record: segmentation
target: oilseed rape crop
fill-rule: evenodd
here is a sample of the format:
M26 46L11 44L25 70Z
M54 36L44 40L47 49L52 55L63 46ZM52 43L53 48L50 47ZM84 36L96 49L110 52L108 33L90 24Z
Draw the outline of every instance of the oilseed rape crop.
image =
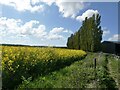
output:
M1 46L2 48L2 79L3 83L2 85L4 89L10 88L14 88L19 85L22 81L21 77L23 76L23 77L27 78L32 77L32 79L33 79L39 76L48 74L53 71L58 70L61 68L62 68L69 65L75 61L76 61L80 60L86 56L86 52L85 52L81 50L72 50L68 49L54 48L47 48L33 47L29 47L11 46Z

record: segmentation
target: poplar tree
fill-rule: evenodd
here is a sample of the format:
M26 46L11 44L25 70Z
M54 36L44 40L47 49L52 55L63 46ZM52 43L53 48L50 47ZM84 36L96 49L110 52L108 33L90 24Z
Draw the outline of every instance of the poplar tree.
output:
M75 49L73 47L73 34L71 34L71 35L68 39L67 44L67 48L71 49Z
M82 26L80 28L76 33L71 35L72 36L68 38L67 46L68 48L77 49L81 49L87 51L92 51L92 52L101 50L101 43L103 31L102 32L100 24L101 20L100 22L101 17L98 13L97 15L93 15L92 17L88 18L86 17L84 21L82 22Z

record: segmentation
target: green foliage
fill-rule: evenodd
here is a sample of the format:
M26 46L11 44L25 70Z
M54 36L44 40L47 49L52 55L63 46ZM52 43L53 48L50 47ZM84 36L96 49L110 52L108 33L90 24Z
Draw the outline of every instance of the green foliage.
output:
M25 85L23 86L27 88L27 86L30 82L32 79L32 77L29 77L27 80L23 75L21 78L22 80L22 84ZM29 88L29 87L28 86L28 88Z
M68 67L66 67L58 71L52 72L51 74L43 76L41 76L35 80L29 83L26 87L33 88L83 88L81 89L89 88L93 88L104 89L102 88L111 89L115 89L116 84L112 77L110 76L108 72L109 72L108 67L106 69L105 65L107 66L109 61L109 57L108 57L104 54L100 55L99 53L88 53L85 59L84 59L80 61L75 62L75 63ZM96 70L94 68L94 60L95 56L97 59L97 66ZM23 88L25 88L24 84L21 84L18 89ZM96 76L95 77L95 73L94 75L95 71L96 71Z
M67 47L70 49L74 48L73 44L74 46L73 42L74 43L73 41L74 39L73 38L73 34L70 35L72 36L68 38Z
M27 86L27 87L32 88L85 88L87 84L85 83L89 82L90 79L93 79L93 73L91 73L95 71L91 68L86 67L87 65L85 64L90 62L85 62L85 63L82 61L78 61L80 62L75 62L74 64L69 67L65 67L65 68L58 71L52 72L51 74L44 76L40 77L34 81L29 83ZM25 88L24 84L22 84L18 87L21 88ZM87 72L92 72L90 73Z
M108 55L104 55L104 57L99 63L102 65L99 67L97 67L97 76L96 80L100 81L98 82L99 86L99 88L103 87L101 88L106 88L111 89L112 88L114 90L116 86L115 79L114 81L113 77L111 77L109 73L108 62L108 58L109 60Z
M110 72L109 72L111 77L113 77L113 78L116 82L117 87L116 88L120 87L120 66L119 68L120 62L120 56L112 55L111 57L110 55L108 56L109 60L108 67L110 68Z
M57 70L66 66L69 65L75 61L79 60L85 57L86 55L86 53L84 51L80 50L74 50L64 49L48 48L44 48L26 47L2 46L2 80L3 81L2 83L3 89L12 89L21 83L22 83L21 75L22 76L26 78L32 77L33 79L40 75L40 76L45 75L53 71Z
M100 19L101 17L98 13L96 16L94 15L90 18L89 19L86 17L82 24L81 28L77 31L79 32L77 32L73 35L72 33L71 37L68 38L67 46L68 48L77 49L81 49L87 51L92 51L92 52L101 50L101 46L102 34L103 33L101 29L100 23Z

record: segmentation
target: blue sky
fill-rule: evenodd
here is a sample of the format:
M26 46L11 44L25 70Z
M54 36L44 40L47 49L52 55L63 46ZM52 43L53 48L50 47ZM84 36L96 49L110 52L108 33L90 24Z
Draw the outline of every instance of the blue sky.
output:
M5 0L1 2L0 1L0 6L2 6L2 14L0 18L0 43L19 44L37 45L58 46L66 46L67 40L68 37L79 29L85 17L90 17L94 14L100 14L101 16L101 23L102 29L104 32L103 37L103 41L106 40L114 41L118 40L118 3L116 2L62 2L51 0L52 1L46 0L23 0L21 3L21 0Z

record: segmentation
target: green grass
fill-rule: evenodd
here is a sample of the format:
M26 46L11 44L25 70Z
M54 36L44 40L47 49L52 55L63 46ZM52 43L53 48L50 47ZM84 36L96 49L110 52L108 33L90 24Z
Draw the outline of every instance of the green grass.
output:
M117 73L118 76L118 72L114 70L116 70L118 67L116 66L117 62L114 62L116 59L113 60L113 56L111 55L107 56L109 55L102 53L88 53L88 54L85 59L76 62L71 65L59 70L60 71L51 72L53 73L43 76L41 76L36 79L32 81L30 79L26 80L24 79L22 83L19 87L18 89L21 88L114 88L118 87L116 82L114 78ZM94 58L98 59L97 60L97 66L95 70L94 68ZM112 73L109 73L113 71L115 71L112 75ZM111 63L113 64L110 64Z
M119 86L120 88L120 67L119 69L120 65L119 67L120 63L120 58L118 58L115 56L109 56L111 55L108 56L109 60L108 66L110 71L110 73L109 71L111 78L112 76L115 81L118 88Z
M85 59L84 61L80 61L75 63L69 67L67 67L63 69L59 70L61 71L56 71L50 74L43 77L40 77L34 81L29 83L30 84L26 84L25 82L22 83L24 84L19 87L37 88L71 88L80 87L84 88L85 87L85 83L89 82L87 80L87 79L84 78L90 78L88 77L92 78L89 76L93 76L91 75L87 75L86 70L89 71L91 71L90 70L93 72L93 69L89 68L90 69L88 70L88 68L84 68L87 66L87 63L84 63ZM82 68L84 69L79 69Z

